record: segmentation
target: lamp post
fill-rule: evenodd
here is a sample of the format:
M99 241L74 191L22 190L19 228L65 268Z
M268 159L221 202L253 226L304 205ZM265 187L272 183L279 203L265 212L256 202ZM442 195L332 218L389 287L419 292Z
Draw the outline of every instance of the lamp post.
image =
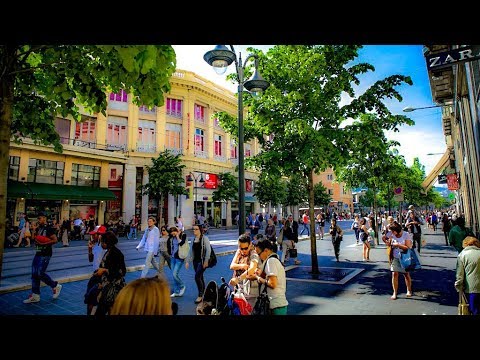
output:
M409 106L404 108L403 111L404 112L412 112L416 110L419 110L433 108L443 107L446 105L433 105L435 106L419 107L413 107Z
M237 60L234 48L231 44L229 49L224 45L217 45L214 49L205 53L203 58L208 64L212 66L217 74L224 74L228 66L235 61L235 67L238 78L238 148L239 152L238 156L239 178L239 236L245 232L245 194L244 161L244 137L243 114L243 95L244 87L257 99L263 91L267 89L270 84L262 78L258 71L258 55L254 54L248 55L243 64L240 52ZM245 65L251 57L255 59L255 72L251 79L247 81L244 80Z
M187 181L194 181L194 215L197 214L197 204L198 200L197 195L197 182L204 183L203 175L201 172L197 177L191 172L189 172L189 179L188 177Z

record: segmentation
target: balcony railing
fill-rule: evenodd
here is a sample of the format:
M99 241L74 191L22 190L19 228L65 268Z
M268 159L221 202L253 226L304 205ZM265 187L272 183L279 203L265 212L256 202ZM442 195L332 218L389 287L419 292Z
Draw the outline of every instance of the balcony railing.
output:
M199 150L195 150L194 153L196 157L203 158L208 158L208 152L206 151Z
M156 145L150 144L139 144L141 145L137 145L137 152L143 152L152 153L156 152Z
M172 154L177 155L181 155L182 153L182 149L180 148L174 148L166 147L166 150L170 151Z
M214 159L217 161L226 162L226 157L221 155L214 155Z
M62 144L66 144L74 146L82 147L87 148L108 151L120 151L125 152L126 150L126 146L125 144L119 145L103 144L99 144L95 142L87 141L75 138L60 137L60 141Z

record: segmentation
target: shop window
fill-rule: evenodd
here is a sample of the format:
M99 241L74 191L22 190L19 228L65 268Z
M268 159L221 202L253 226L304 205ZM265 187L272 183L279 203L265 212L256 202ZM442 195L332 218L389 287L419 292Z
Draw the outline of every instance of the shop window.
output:
M19 177L20 157L14 156L10 156L9 159L9 166L8 179L10 180L19 181Z
M72 185L82 186L99 187L100 185L100 171L101 167L72 163L72 174L71 181Z
M64 162L59 162L47 160L37 159L30 158L29 161L29 171L27 181L35 183L59 184L63 184L64 168Z

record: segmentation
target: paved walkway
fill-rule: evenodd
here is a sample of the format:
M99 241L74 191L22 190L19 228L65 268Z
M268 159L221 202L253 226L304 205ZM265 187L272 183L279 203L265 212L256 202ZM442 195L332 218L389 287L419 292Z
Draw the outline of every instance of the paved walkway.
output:
M405 297L406 288L401 276L398 299L394 301L390 300L391 290L391 278L384 246L379 246L371 250L371 262L362 262L362 246L356 246L353 232L347 231L341 246L340 262L336 263L329 235L324 241L316 240L319 267L351 268L362 269L360 273L343 285L302 281L290 278L287 282L287 298L289 302L288 314L297 315L332 315L336 314L353 315L393 314L430 315L456 315L458 297L453 285L455 277L456 251L450 247L446 247L443 232L423 229L426 233L427 247L421 251L422 269L412 274L414 295L411 299ZM33 304L23 304L22 300L28 296L30 288L6 292L0 295L0 315L83 315L86 311L86 305L82 303L87 281L87 277L83 280L64 282L62 293L56 301L52 299L51 290L45 287L41 288L41 302ZM183 269L180 274L186 284L187 289L183 297L175 299L179 306L179 315L195 315L195 305L193 301L197 295L193 269L188 270ZM204 272L206 281L214 280L219 283L222 276L228 279L232 272L229 268L235 246L228 249L217 249L218 257L217 266ZM302 266L311 266L310 241L300 241L297 246ZM126 274L127 282L140 277L140 267ZM22 256L26 262L31 262L33 251L27 249ZM58 249L54 251L65 250L66 258L74 247ZM119 247L126 246L125 253L130 254L129 245L122 241ZM139 265L143 263L145 253L139 253ZM167 271L168 280L173 283L171 272ZM150 270L149 275L155 275L154 271ZM7 252L5 262L9 261Z

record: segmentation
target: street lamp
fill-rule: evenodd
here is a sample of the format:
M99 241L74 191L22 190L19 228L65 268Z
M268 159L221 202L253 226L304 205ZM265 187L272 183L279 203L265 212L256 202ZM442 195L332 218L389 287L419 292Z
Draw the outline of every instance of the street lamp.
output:
M417 108L409 106L404 108L403 111L404 112L412 112L416 110L419 110L433 108L443 107L446 105L436 105L432 106L422 107L417 107Z
M201 172L196 178L195 176L191 171L188 175L187 181L192 182L190 181L194 181L194 215L197 214L197 204L198 200L197 195L197 181L201 183L204 183L203 175Z
M239 235L245 233L245 190L244 167L244 137L243 114L243 90L244 86L256 99L260 96L263 91L267 89L270 84L262 78L258 71L258 55L254 54L248 55L242 66L242 58L240 52L237 60L234 48L231 44L229 49L224 45L217 45L214 49L209 51L204 54L204 59L208 64L212 66L217 74L224 74L228 66L234 61L238 80L238 146L239 152L238 157L239 179ZM247 81L244 80L244 73L246 64L250 58L255 58L255 72L251 79Z
M430 156L435 155L444 155L444 153L427 153L426 155Z

